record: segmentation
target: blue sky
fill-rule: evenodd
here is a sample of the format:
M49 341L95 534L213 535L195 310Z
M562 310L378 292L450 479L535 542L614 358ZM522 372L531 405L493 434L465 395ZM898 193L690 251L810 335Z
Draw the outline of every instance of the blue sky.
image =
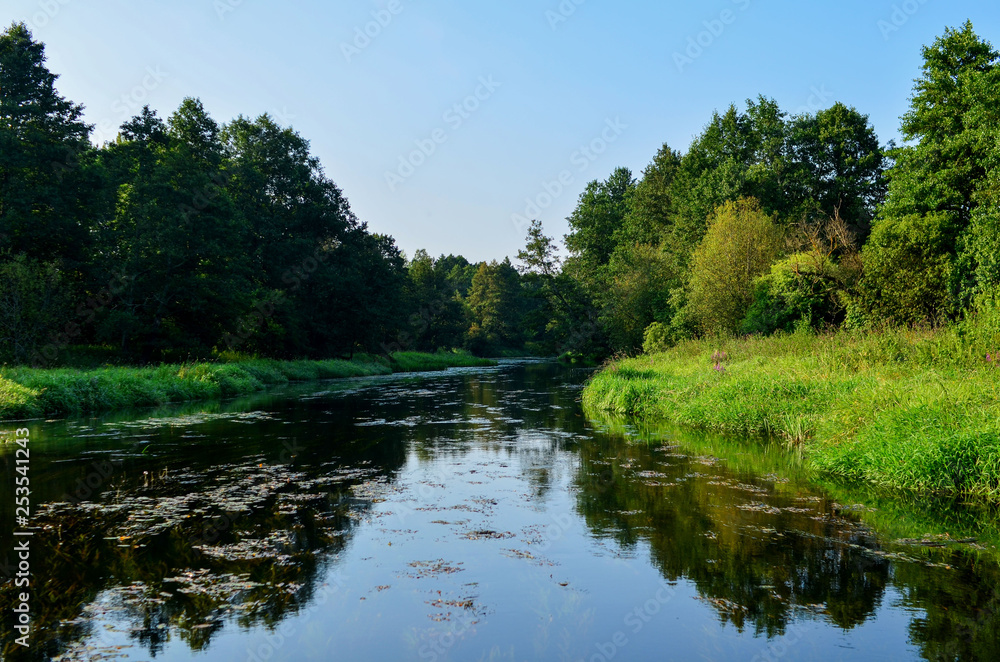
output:
M587 181L605 178L616 166L628 166L638 175L664 142L684 151L715 110L763 93L791 112L820 109L840 100L869 114L883 143L894 138L921 63L920 46L971 17L979 34L1000 45L1000 9L994 0L901 0L648 2L636 0L508 0L501 2L458 2L454 0L363 0L338 2L238 0L6 0L1 20L25 20L46 47L61 93L86 107L86 119L97 126L97 138L113 139L117 126L147 103L167 117L186 95L200 97L217 121L269 112L310 139L329 176L344 189L356 213L375 231L391 234L409 256L418 248L481 260L515 255L525 236L514 216L539 216L549 234L564 235L566 221Z

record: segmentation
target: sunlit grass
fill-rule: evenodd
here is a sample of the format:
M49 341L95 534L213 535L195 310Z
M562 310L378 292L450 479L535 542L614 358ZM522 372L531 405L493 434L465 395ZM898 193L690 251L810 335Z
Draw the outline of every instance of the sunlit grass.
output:
M495 365L495 361L476 357L470 353L458 351L446 352L442 351L434 354L415 352L398 352L392 355L393 366L397 371L412 372L439 370L454 367L483 367Z
M391 360L382 357L358 356L351 360L283 361L264 359L242 359L231 362L203 363L149 367L108 367L84 370L66 368L58 369L0 368L0 420L83 413L160 405L167 403L230 397L259 391L269 386L299 381L382 375L398 372L440 370L452 367L490 365L494 363L459 353L424 354L408 352L394 355Z
M818 473L889 488L934 493L958 493L1000 500L1000 369L985 356L1000 343L991 325L987 334L973 324L935 331L887 331L867 334L847 332L819 335L801 333L776 337L689 341L661 354L617 361L607 366L586 387L583 398L588 410L669 420L693 428L769 436L801 449L808 467ZM715 352L725 352L724 371L716 370Z

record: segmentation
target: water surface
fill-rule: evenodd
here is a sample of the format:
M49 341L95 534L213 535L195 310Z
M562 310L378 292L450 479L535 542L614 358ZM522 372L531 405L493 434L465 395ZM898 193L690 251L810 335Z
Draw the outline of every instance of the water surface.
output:
M578 399L588 373L547 363L511 362L495 368L298 385L233 402L191 405L84 420L31 422L34 526L32 558L35 633L29 655L13 646L10 582L0 591L5 659L127 660L819 660L1000 659L997 563L989 532L968 540L969 522L989 521L988 515L854 493L809 483L790 458L691 434L586 421ZM14 454L5 446L0 525L2 550L12 550Z

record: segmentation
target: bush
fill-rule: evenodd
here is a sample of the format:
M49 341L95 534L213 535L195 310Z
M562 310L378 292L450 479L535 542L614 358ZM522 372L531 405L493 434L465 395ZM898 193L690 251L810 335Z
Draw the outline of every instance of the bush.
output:
M863 253L865 275L861 281L860 296L854 304L860 308L851 315L859 320L886 321L893 324L915 324L940 321L957 312L951 286L954 269L955 221L951 213L937 212L924 215L912 214L898 218L884 219L877 222Z
M737 330L754 300L754 282L760 276L766 273L779 254L782 244L782 232L754 199L742 199L720 206L709 221L709 230L693 255L690 285L689 309L703 331L710 333L729 333Z
M647 327L644 333L643 342L643 351L647 354L651 354L664 352L672 346L671 337L671 332L669 327L659 322L654 322Z
M754 301L742 323L740 329L743 334L770 334L778 330L791 332L800 324L816 329L839 324L843 321L845 309L843 284L839 267L827 256L814 252L796 254L773 265L769 274L760 278L755 282Z

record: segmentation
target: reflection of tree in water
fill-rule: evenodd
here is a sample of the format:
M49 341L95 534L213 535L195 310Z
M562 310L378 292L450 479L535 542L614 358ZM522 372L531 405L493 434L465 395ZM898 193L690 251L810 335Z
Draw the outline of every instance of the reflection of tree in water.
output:
M712 458L691 458L668 450L653 452L646 446L601 438L580 448L579 506L590 527L599 535L611 536L627 548L647 540L654 563L668 580L686 578L695 584L703 598L717 609L722 620L772 636L783 632L794 616L809 612L820 613L841 628L851 628L860 624L877 608L889 579L889 561L865 550L876 543L864 529L848 519L833 515L828 505L811 496L779 495L743 481L715 465Z
M148 474L103 495L98 502L44 504L33 522L43 530L32 539L33 645L27 659L50 659L75 643L88 646L110 641L104 630L109 614L116 629L123 623L130 639L156 655L172 636L179 636L193 650L203 650L231 618L243 627L274 625L309 604L318 583L380 491L389 487L389 476L403 464L404 446L389 442L367 450L364 460L333 463L320 471L270 463L264 456L240 463L204 466L179 472ZM11 583L0 588L0 610L9 615L16 596ZM15 649L10 622L2 633L5 656Z
M911 641L920 647L923 658L930 660L1000 660L1000 570L993 559L971 560L960 551L948 553L946 559L934 559L939 563L932 567L913 563L896 565L894 580L904 595L903 603L907 608L924 610L924 614L914 618L910 625Z

